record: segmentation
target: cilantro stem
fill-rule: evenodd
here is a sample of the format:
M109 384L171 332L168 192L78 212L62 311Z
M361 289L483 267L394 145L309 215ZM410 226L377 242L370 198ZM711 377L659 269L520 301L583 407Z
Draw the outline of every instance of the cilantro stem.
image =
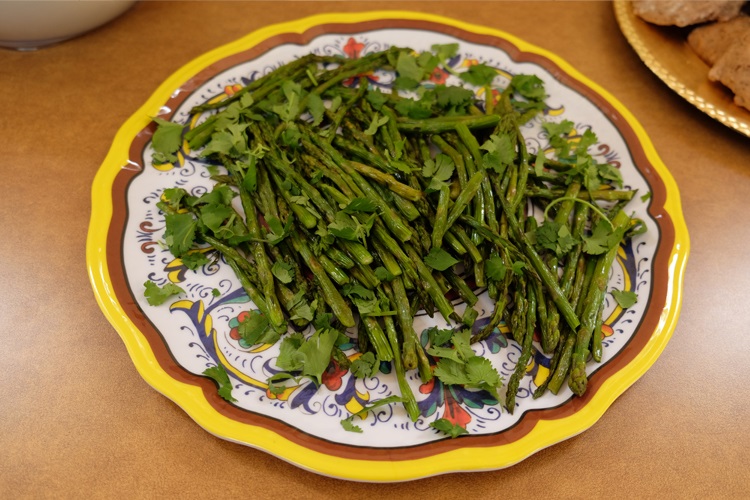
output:
M565 201L570 201L579 203L587 205L590 209L599 215L602 219L606 221L611 228L614 229L613 222L609 220L604 212L595 205L579 198L575 196L563 196L554 200L548 204L544 211L544 217L547 218L550 208L558 203Z

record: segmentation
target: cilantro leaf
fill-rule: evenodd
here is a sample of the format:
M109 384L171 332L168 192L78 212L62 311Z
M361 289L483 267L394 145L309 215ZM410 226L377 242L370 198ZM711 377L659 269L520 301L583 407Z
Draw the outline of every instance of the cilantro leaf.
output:
M517 74L513 76L510 83L510 87L521 96L532 101L543 101L546 96L546 94L543 81L538 76L534 75Z
M452 159L444 153L439 153L434 160L427 160L422 170L423 177L431 179L426 191L431 192L439 191L442 185L448 184L453 175L455 169L455 165Z
M273 265L271 269L272 274L280 281L285 284L291 283L293 279L292 266L284 262L277 261Z
M350 370L355 378L368 378L373 376L377 371L379 366L379 362L373 352L367 352L352 362Z
M450 384L472 384L471 379L467 377L466 367L468 362L475 358L484 359L476 356L471 347L471 330L465 329L454 333L451 338L452 347L450 348L435 346L430 348L427 352L432 355L439 358L438 363L438 369L436 369L435 374L443 383Z
M393 84L394 88L404 90L410 90L416 88L422 80L424 75L423 69L419 67L416 57L412 55L409 51L404 50L399 53L396 63L396 69L398 76Z
M472 85L480 87L490 85L498 73L496 69L486 65L485 63L482 63L470 66L468 70L460 74L459 77L464 81Z
M381 126L386 124L389 120L388 116L379 117L378 113L375 113L371 122L367 129L364 131L365 135L371 136L377 133L377 131Z
M604 164L599 164L597 165L599 177L602 179L610 181L613 184L619 187L622 187L623 181L622 176L620 170L610 164L606 163Z
M392 158L397 160L401 158L406 144L406 138L399 139L401 140L394 141L394 151L387 150L386 153L391 154Z
M307 321L312 321L314 316L313 311L317 304L317 299L310 303L306 300L304 290L298 290L292 297L286 300L283 305L286 310L290 312L290 319L292 320L303 319ZM316 327L318 329L330 326L330 321L329 323Z
M253 97L251 93L247 92L248 93L243 94L240 99L239 104L241 108L247 108L251 106L255 102Z
M554 252L559 259L570 251L577 242L570 232L566 225L559 224L552 220L546 220L541 226L536 229L535 234L536 240L538 245L543 248Z
M525 263L521 261L516 261L512 263L511 268L512 272L518 276L522 276L523 272L523 270L527 267Z
M292 80L285 80L282 86L282 91L286 99L285 103L278 104L271 107L271 111L279 116L283 121L288 122L295 120L300 112L300 106L303 95L303 90L300 84L297 83Z
M431 117L433 114L430 101L424 100L416 100L408 98L398 100L394 107L399 114L414 119L422 119Z
M294 195L290 196L290 201L296 205L298 205L302 207L309 212L316 218L321 219L322 217L315 207L312 203L309 197L303 193L299 195Z
M548 135L549 143L555 150L559 158L563 158L568 156L570 151L570 144L568 140L568 136L573 130L574 126L573 122L564 119L561 123L547 122L542 123L542 128Z
M251 155L249 160L246 163L236 162L241 171L245 171L242 180L242 188L246 190L249 193L255 193L257 186L257 158Z
M280 383L295 378L294 376L288 373L284 372L280 372L275 374L268 378L266 382L268 386L268 391L272 394L277 396L283 394L284 391L288 389L288 387Z
M464 368L464 363L456 358L443 357L439 359L433 372L434 376L438 378L443 383L447 385L463 385L468 382Z
M182 188L168 188L163 191L161 197L162 201L159 203L164 203L169 210L163 210L164 212L173 211L178 211L181 207L183 199L187 198L188 194L186 190Z
M429 52L424 52L419 54L417 58L417 62L418 66L422 69L423 75L432 73L436 67L440 64L441 60L435 55Z
M301 371L303 364L302 359L297 357L296 354L300 346L305 342L304 335L298 331L289 335L283 339L280 345L280 350L279 355L276 360L276 365L283 370L292 372Z
M333 322L334 318L332 313L320 313L315 316L313 322L313 326L316 330L325 328L330 326Z
M580 155L581 154L587 154L588 148L593 145L597 143L598 139L595 133L592 132L591 129L586 129L579 139L579 141L576 147L576 153Z
M383 105L387 102L388 98L386 94L382 93L378 87L374 90L368 89L365 98L376 111L380 111Z
M558 257L561 257L566 254L578 243L574 236L570 232L566 225L560 227L557 233L557 247L555 251Z
M305 302L297 304L292 310L292 314L290 317L291 321L297 320L301 320L312 321L314 315L313 310L318 302L314 299L312 303Z
M174 154L180 149L182 142L182 133L185 127L184 125L168 121L158 117L152 117L152 120L158 124L157 128L152 137L152 147L155 152L154 158L158 164L175 162L177 158Z
M465 362L461 359L459 351L456 349L451 347L431 346L426 350L427 354L437 358L450 360L456 363L456 366L461 365ZM447 369L453 367L448 367L444 365L442 369Z
M502 260L499 256L493 256L485 261L485 270L487 277L495 281L501 281L506 277L507 268L504 264Z
M459 43L451 43L449 44L434 44L431 46L431 50L441 62L452 58L456 56L458 52L459 48Z
M476 356L475 355L471 347L471 331L468 329L463 329L452 334L451 340L455 349L459 352L461 359L466 360Z
M541 176L544 171L544 165L546 158L544 152L544 148L540 147L537 154L534 164L534 171L537 176Z
M219 386L218 394L224 399L230 402L236 402L237 400L231 395L232 389L232 383L224 367L219 365L203 370L203 375L207 376L213 379Z
M601 180L597 163L589 155L578 155L576 159L576 170L583 175L583 182L586 188L589 192L597 190L601 187Z
M466 387L472 387L485 390L491 394L495 399L499 399L497 388L501 384L502 379L496 370L491 365L490 361L480 356L475 356L464 362L460 362L453 359L445 358L440 358L433 373L441 382L447 385L460 385Z
M173 255L180 257L188 251L194 243L196 231L198 223L190 213L178 213L176 214L166 214L165 219L166 227L164 237L166 243Z
M233 208L227 205L222 205L214 203L210 203L202 206L200 209L200 219L203 224L215 233L217 233L225 221L235 214L235 212Z
M440 180L445 181L451 177L455 168L455 165L451 157L443 153L441 153L436 156L435 161L431 160L426 161L422 171L423 176L429 178L436 177Z
M325 107L322 99L319 95L314 93L310 93L307 97L307 108L311 115L313 119L312 125L316 126L320 124L323 118L325 111Z
M299 142L302 135L299 129L295 123L288 123L286 127L283 130L280 136L281 142L286 146L295 149L299 146Z
M454 332L452 329L438 329L435 325L427 330L428 338L431 346L437 347L442 346L448 342L451 338Z
M341 96L340 95L336 95L331 100L329 106L329 111L333 113L334 112L340 107L343 101Z
M227 185L216 185L211 191L204 194L198 198L189 199L189 204L192 206L197 206L203 204L208 204L227 205L231 204L232 200L235 196L235 192Z
M210 262L206 255L202 252L198 251L193 251L183 255L181 258L183 264L189 269L194 271L207 264Z
M452 438L455 438L461 435L468 434L468 432L465 428L458 425L452 422L445 418L442 418L428 424L435 429L446 434Z
M288 220L286 225L282 226L281 220L275 217L267 217L266 222L270 230L266 235L266 240L272 245L278 244L290 234L289 232L292 226L292 221Z
M328 231L333 235L338 238L354 241L358 240L357 233L357 223L349 216L347 216L345 212L341 211L336 214L334 222L330 223L328 226Z
M542 123L542 127L547 133L550 137L554 136L558 137L564 135L568 135L573 129L574 125L572 121L568 120L564 120L558 123L554 122L546 122Z
M242 124L238 123L229 125L224 129L218 130L212 134L210 141L208 142L201 153L201 157L207 157L213 155L225 155L236 158L248 152L247 138L245 131L247 124Z
M618 304L618 305L624 309L631 307L637 303L637 294L632 291L621 291L617 289L612 289L611 293Z
M359 284L351 284L351 283L344 286L341 291L343 295L349 298L357 308L360 314L366 315L381 312L380 306L380 302L372 291Z
M458 263L459 261L452 256L447 252L441 248L437 248L433 247L430 251L424 258L424 263L428 266L439 271L444 271Z
M458 86L437 85L434 90L437 105L443 109L464 114L466 107L473 103L475 98L474 94L471 90Z
M200 153L201 157L207 157L216 154L230 155L234 145L231 134L223 129L212 134L209 141Z
M364 433L363 432L362 428L354 424L351 420L347 419L342 419L340 422L345 431L351 432L362 433Z
M364 240L369 233L371 226L374 221L375 214L364 224L352 216L343 211L338 211L334 217L334 221L328 225L328 231L337 238L353 241Z
M480 388L489 391L496 399L500 399L496 388L502 383L501 377L488 359L480 356L473 356L466 361L466 374L470 382L468 385Z
M380 266L376 268L375 267L374 272L375 276L382 282L389 282L393 280L395 276L383 266Z
M627 229L627 227L620 228L619 230L613 232L609 221L601 219L594 228L591 235L583 238L584 242L584 246L583 251L591 255L599 255L604 253L618 245Z
M301 371L302 375L310 377L319 387L322 375L329 365L333 348L339 333L333 329L327 328L315 332L309 339L305 340L295 336L294 334L284 339L280 348L280 354L276 361L277 366L283 370L290 371Z
M511 164L515 158L516 153L512 142L508 134L499 135L493 134L480 148L487 152L482 157L480 164L481 168L495 171L502 176L507 166Z
M144 294L150 306L155 306L163 304L170 297L181 293L185 293L183 289L173 283L169 282L162 287L160 287L155 283L149 280L144 283L145 290Z
M237 327L238 332L247 345L255 345L261 343L267 343L262 341L270 328L270 322L268 318L257 310L252 310Z

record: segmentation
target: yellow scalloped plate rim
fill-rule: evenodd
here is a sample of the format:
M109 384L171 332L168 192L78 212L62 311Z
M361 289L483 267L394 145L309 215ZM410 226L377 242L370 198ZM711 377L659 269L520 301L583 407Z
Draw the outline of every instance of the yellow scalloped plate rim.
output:
M323 14L262 28L238 40L211 51L193 60L171 75L119 130L112 146L94 180L92 190L92 213L87 240L86 257L89 276L96 299L104 314L123 340L138 372L155 389L178 404L204 429L221 438L263 450L304 469L342 479L377 482L404 481L451 472L493 470L510 466L544 448L581 433L595 423L616 398L646 372L663 351L675 328L680 310L684 270L689 252L689 237L681 211L679 194L675 181L660 159L643 128L619 101L554 54L501 31L431 14L403 11L372 11L374 12ZM568 74L600 94L623 116L634 130L649 160L664 183L667 194L664 210L671 216L675 231L675 243L670 253L668 295L657 328L644 348L627 366L607 379L588 404L570 416L550 421L540 420L528 435L514 442L498 446L461 448L417 459L381 461L337 457L309 449L271 430L239 422L224 416L207 403L201 388L175 380L159 364L146 338L128 316L114 294L106 255L107 236L113 211L112 190L115 178L120 170L128 167L128 152L131 141L150 121L173 91L194 75L218 60L253 46L273 36L285 33L302 33L316 25L336 23L350 24L385 19L396 19L426 21L455 27L472 33L495 36L507 40L523 51L539 54L553 61Z

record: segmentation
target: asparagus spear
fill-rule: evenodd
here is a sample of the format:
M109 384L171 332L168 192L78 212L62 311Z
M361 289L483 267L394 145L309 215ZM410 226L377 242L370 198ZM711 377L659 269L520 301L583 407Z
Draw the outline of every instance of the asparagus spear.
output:
M573 355L569 385L575 394L581 396L585 392L588 380L585 369L586 359L589 353L589 346L592 333L597 323L597 315L606 294L606 288L610 269L614 261L619 245L614 245L611 249L597 259L591 286L586 297L586 306L583 312L581 325L577 332L576 346ZM613 230L616 231L620 230L624 231L630 223L630 217L623 211L619 211L612 220Z

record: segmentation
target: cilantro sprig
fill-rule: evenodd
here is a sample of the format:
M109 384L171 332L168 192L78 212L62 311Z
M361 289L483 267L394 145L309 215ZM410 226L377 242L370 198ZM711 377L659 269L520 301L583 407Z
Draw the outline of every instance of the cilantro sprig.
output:
M476 355L470 346L471 342L471 334L469 330L461 330L453 334L450 347L432 346L428 348L427 353L439 359L433 374L445 385L458 385L485 390L491 394L495 399L499 400L498 390L502 383L502 378L487 358Z

